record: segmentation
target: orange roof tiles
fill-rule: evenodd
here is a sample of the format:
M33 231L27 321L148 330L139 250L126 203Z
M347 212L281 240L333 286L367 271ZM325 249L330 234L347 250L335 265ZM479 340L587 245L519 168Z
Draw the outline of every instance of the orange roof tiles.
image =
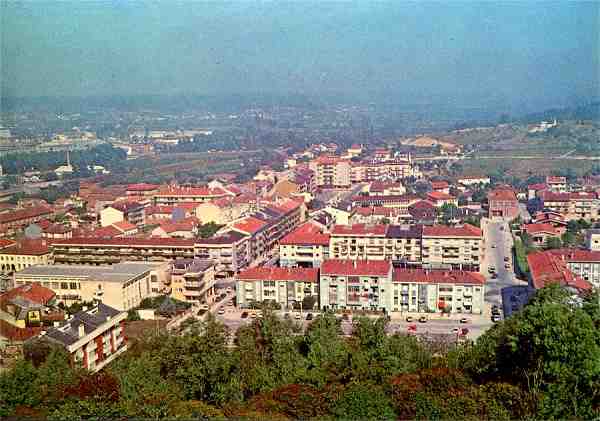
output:
M372 236L384 236L387 229L387 225L381 224L353 224L351 225L336 225L332 228L331 233L333 235L349 235Z
M307 222L285 236L280 241L280 245L321 245L328 246L330 237L329 235L322 232L321 228L311 222Z
M444 193L444 192L437 191L433 191L427 194L428 199L435 200L453 200L456 198L455 197L449 194Z
M121 232L136 230L137 229L136 225L133 224L125 220L121 221L111 224Z
M53 246L83 246L87 245L92 246L112 246L135 247L193 247L196 240L190 239L166 238L153 237L142 239L144 238L133 238L129 237L121 238L97 238L75 237L70 239L56 240L52 242Z
M535 252L528 255L527 259L530 270L532 283L534 288L539 289L556 282L562 286L567 286L575 288L579 290L588 290L592 288L591 284L580 277L573 274L568 268L565 261L549 252Z
M35 256L42 255L50 253L49 246L50 243L45 239L25 239L18 241L15 245L6 247L0 250L0 254L27 255Z
M138 183L136 184L131 184L127 186L127 191L142 192L152 191L156 190L160 188L160 186L155 184L142 183Z
M469 224L465 224L461 226L449 226L441 225L423 226L423 236L426 237L482 237L483 234L481 229Z
M516 196L513 190L509 188L498 188L493 190L488 193L488 201L512 201L517 202Z
M168 197L173 196L196 196L217 197L232 194L220 188L210 188L206 186L192 187L186 187L183 186L179 187L169 187L162 189L154 195L157 197L166 196Z
M267 225L267 222L257 218L253 217L246 217L241 220L233 225L234 228L240 231L245 232L249 234L254 234L262 228Z
M43 206L33 206L35 207L30 207L0 214L0 224L15 222L28 219L52 214L52 210L50 208Z
M485 277L481 274L477 272L462 271L456 270L431 270L419 269L395 268L393 274L393 282L420 283L445 284L470 284L481 285L485 284Z
M264 280L277 281L284 281L307 282L316 283L318 280L318 276L319 270L315 268L294 268L272 267L255 267L244 270L237 275L236 279L242 281L260 281Z
M348 260L330 259L323 262L321 266L321 273L324 275L359 276L387 276L392 268L391 261L362 260Z
M557 235L561 233L550 223L533 223L531 224L524 224L523 227L524 231L531 235L536 234L542 233L546 233L554 235Z
M53 299L55 295L54 291L42 286L38 283L33 283L29 285L24 285L11 289L0 295L0 308L4 309L7 303L14 298L21 297L37 304L46 305Z

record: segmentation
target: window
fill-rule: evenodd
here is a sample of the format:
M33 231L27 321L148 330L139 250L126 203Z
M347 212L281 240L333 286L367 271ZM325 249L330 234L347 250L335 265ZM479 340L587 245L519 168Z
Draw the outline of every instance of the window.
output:
M60 288L63 289L69 289L69 283L65 282L61 282L60 284Z

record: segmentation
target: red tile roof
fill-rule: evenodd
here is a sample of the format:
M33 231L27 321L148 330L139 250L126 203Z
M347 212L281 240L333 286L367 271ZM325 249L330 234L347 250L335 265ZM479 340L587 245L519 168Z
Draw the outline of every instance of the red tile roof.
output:
M600 251L593 251L581 249L566 248L556 249L548 251L554 255L563 260L569 263L600 262Z
M46 305L54 298L55 294L53 290L44 287L35 282L29 285L24 285L11 289L0 295L0 308L4 308L7 303L15 298L20 297L41 305Z
M530 224L523 224L523 230L531 235L542 233L546 233L554 235L559 235L560 233L552 224L548 223L534 223Z
M597 194L594 192L581 192L561 193L549 191L544 191L540 193L541 200L549 202L567 202L573 200L592 200L597 198Z
M137 230L137 226L127 221L123 220L124 221L120 221L113 224L112 225L120 231L123 232L135 230Z
M517 202L516 196L513 190L509 188L498 188L493 190L488 193L488 201L512 201Z
M15 241L3 238L0 238L0 249L11 246L15 244Z
M535 184L532 184L528 185L528 190L533 190L537 191L544 190L548 187L547 186L545 183L539 183Z
M390 261L362 260L346 260L333 259L329 260L325 260L321 266L321 273L324 275L360 276L387 276L390 272L392 266Z
M567 180L566 181L566 177L562 176L547 176L546 179L546 183L549 184L566 184Z
M129 237L123 238L95 238L73 237L75 238L58 240L53 241L53 246L80 246L84 245L95 246L112 246L135 247L193 247L196 240L190 239L166 238L153 237L142 239L144 238L133 238Z
M435 200L451 200L455 199L455 197L449 194L447 194L443 192L438 191L434 191L427 194L428 199Z
M45 239L23 239L19 241L14 245L6 247L0 250L0 254L28 255L35 256L44 255L50 253L49 245L50 245L49 241Z
M444 181L432 181L431 184L433 190L439 190L448 188L449 186L448 182Z
M253 234L257 232L265 226L267 225L267 222L257 218L253 217L246 217L234 224L233 227L238 230L249 234Z
M175 196L191 196L214 197L219 197L231 194L220 188L210 188L206 186L188 187L180 186L182 187L169 187L162 189L154 195L157 197L160 197L164 196L168 197Z
M295 281L316 283L318 280L318 276L319 270L315 268L294 268L272 267L254 267L242 271L237 275L236 279L242 281L259 281L263 280L282 281Z
M481 274L477 272L462 271L456 270L433 270L417 269L395 268L393 274L393 282L418 283L445 284L470 284L481 285L485 284L485 277Z
M13 211L0 214L0 224L15 222L22 220L48 215L52 214L52 209L42 206L35 206Z
M120 230L113 225L109 225L104 227L98 228L86 234L86 236L89 236L93 238L113 238L122 235L123 231Z
M307 222L285 236L280 241L280 245L319 245L328 246L330 237L329 234L324 234L320 227L310 222Z
M348 235L371 236L384 236L387 229L387 225L381 224L353 224L351 225L336 225L332 228L331 233L333 235Z
M159 185L144 183L139 183L137 184L131 184L127 186L127 191L144 192L157 190L160 186Z
M562 286L567 286L575 288L579 290L588 290L592 288L591 284L580 277L573 274L568 268L565 261L549 252L535 252L528 255L527 258L530 270L532 283L534 288L539 289L544 287L552 283L558 283Z
M423 236L426 237L482 237L483 235L482 230L472 225L468 224L465 224L461 226L449 226L441 225L423 226Z

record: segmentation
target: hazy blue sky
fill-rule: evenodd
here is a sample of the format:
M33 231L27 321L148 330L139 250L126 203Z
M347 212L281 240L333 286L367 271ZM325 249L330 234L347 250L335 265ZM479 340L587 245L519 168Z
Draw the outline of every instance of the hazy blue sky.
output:
M311 96L341 93L363 100L387 98L403 101L426 101L451 98L461 104L487 101L511 104L527 102L546 106L576 98L599 95L600 2L464 2L415 3L327 2L180 2L88 1L66 2L45 1L9 2L1 0L1 73L3 94L15 96L185 93L212 94L249 93L301 93Z

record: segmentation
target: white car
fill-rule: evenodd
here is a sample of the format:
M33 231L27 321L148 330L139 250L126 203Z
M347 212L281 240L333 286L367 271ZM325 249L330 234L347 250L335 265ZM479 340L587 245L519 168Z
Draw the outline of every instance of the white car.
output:
M219 316L220 315L223 315L225 313L225 309L224 308L220 308L218 311Z

